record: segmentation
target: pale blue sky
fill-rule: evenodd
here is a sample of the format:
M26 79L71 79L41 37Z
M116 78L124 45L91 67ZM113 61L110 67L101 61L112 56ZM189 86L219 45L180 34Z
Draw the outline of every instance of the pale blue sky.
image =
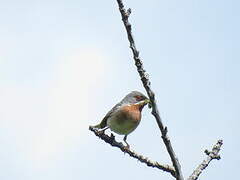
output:
M117 5L115 0L100 1L66 0L56 1L16 0L2 1L0 3L0 158L0 180L63 180L96 179L115 180L135 178L139 180L152 179L173 179L169 174L147 167L101 141L88 130L88 125L98 123L111 107L130 91L139 90L145 93L135 68ZM130 0L124 4L132 9L131 21L136 42L145 67L151 78L152 87L156 94L161 115L169 130L169 135L181 163L184 175L188 176L192 171L205 157L203 151L213 145L220 138L225 141L221 153L222 159L211 164L199 179L236 179L236 172L238 171L240 142L239 121L240 93L240 53L239 49L240 33L240 2L236 0L200 0L142 1ZM160 137L159 131L149 109L144 108L142 121L137 130L128 136L128 140L134 150L162 163L171 163ZM121 135L117 137L118 141L122 139Z

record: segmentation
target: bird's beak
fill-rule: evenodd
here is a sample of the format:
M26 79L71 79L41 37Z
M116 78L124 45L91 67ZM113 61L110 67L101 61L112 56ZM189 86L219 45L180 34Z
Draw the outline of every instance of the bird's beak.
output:
M152 108L152 104L150 100L151 99L145 99L144 101L146 106L146 104L148 104L148 108L152 109L150 108Z
M150 100L149 99L145 99L144 102L146 104L150 103Z
M151 101L149 99L145 99L145 100L139 102L138 104L143 105L145 105L149 103Z

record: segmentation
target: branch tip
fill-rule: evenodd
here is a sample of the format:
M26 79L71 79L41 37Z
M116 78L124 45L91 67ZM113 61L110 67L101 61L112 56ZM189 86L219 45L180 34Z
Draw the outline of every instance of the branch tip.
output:
M208 155L210 154L210 151L206 149L204 152L207 156Z
M130 7L127 11L127 16L129 17L132 11Z
M197 180L200 175L203 171L209 164L213 159L220 160L221 158L219 154L219 153L221 149L222 143L223 145L223 140L218 140L216 144L213 147L211 151L207 150L207 149L204 151L207 156L208 157L204 160L202 162L193 172L187 180Z

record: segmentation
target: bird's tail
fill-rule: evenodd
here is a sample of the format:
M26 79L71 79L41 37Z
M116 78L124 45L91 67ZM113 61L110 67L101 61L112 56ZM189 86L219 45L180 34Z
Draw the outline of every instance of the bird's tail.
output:
M96 129L102 129L106 127L106 125L102 122L96 125L92 126L89 127Z
M92 128L101 129L105 128L107 125L107 118L105 117L100 123L94 126L91 126Z
M101 123L94 126L91 126L91 127L99 129L103 128L101 127Z

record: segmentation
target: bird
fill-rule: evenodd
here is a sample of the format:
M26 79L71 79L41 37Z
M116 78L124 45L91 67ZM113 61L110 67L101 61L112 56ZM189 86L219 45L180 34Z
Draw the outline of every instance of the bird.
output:
M136 129L139 124L141 120L141 112L145 105L146 105L151 102L150 101L145 95L138 91L133 91L128 94L118 103L107 113L100 123L94 126L93 127L93 128L102 129L103 133L106 129L110 128L110 130L120 135L124 135L123 139L127 146L125 147L129 148L130 147L128 143L127 142L127 136Z

